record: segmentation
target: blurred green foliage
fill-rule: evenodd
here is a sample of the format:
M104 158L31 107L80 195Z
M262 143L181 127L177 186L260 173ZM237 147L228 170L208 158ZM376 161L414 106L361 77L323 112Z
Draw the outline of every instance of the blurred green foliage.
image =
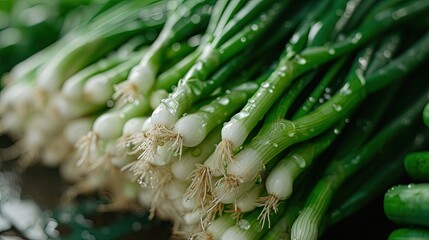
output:
M62 36L80 24L89 20L96 14L106 8L120 1L117 0L0 0L0 76L8 72L16 64L49 45Z

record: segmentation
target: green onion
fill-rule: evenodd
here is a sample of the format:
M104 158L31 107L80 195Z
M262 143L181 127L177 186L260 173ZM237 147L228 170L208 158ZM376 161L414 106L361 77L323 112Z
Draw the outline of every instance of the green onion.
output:
M403 228L395 230L394 230L389 236L388 240L403 240L408 239L421 240L425 240L429 239L429 231L424 229L412 228Z

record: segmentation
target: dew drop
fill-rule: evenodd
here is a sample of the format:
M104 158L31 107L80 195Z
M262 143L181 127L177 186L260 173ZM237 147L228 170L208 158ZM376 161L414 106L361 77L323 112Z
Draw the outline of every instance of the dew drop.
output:
M342 132L340 130L335 128L334 130L334 134L338 135L339 134Z
M290 41L291 44L296 44L300 38L300 35L295 33L291 38Z
M195 68L198 70L202 70L203 69L203 65L202 62L198 62L197 64L196 62Z
M330 89L332 88L326 87L325 90L326 93L331 93L332 90Z
M193 157L197 157L202 154L201 148L197 147L193 149L191 153L191 154Z
M388 50L384 50L386 51L383 51L383 56L387 58L390 58L392 56L392 52Z
M407 10L402 8L403 9L400 9L392 13L392 18L395 20L397 20L402 17L407 15L408 11L407 13Z
M267 82L265 82L261 84L261 87L265 88L269 88L270 86L271 85Z
M362 156L358 155L356 156L352 159L352 163L354 164L358 164L360 162L361 158L361 157Z
M249 112L245 111L242 111L236 115L237 119L242 119L246 118L250 115Z
M303 65L307 63L307 60L306 59L301 57L298 55L296 55L295 59L298 64Z
M326 93L322 96L325 97L323 98L327 100L331 98L331 95Z
M332 104L333 109L338 112L342 111L342 106L338 104Z
M239 227L244 230L249 230L251 226L249 222L250 221L248 221L245 219L241 219L238 223Z
M223 97L219 99L218 100L219 104L224 105L224 106L229 104L230 103L230 99L226 98L227 97Z
M110 100L109 99L106 103L106 105L109 109L110 108L114 106L114 101Z
M295 135L295 131L291 131L287 133L287 136L292 137L296 136Z
M173 43L171 46L172 50L176 52L180 50L181 48L181 44L177 42Z
M141 230L142 226L143 225L139 222L135 222L132 224L132 228L134 231L138 231Z
M295 155L297 154L293 155L293 159L294 158L297 165L301 168L305 168L306 166L306 162L304 158L299 155Z
M356 32L358 33L355 33L351 41L353 44L357 44L362 38L362 34L360 32Z
M240 40L243 44L244 43L247 41L247 38L243 36L243 37L240 38Z
M251 27L251 28L253 31L257 31L259 28L257 24L253 24Z
M190 20L191 20L192 23L197 24L201 21L201 17L197 14L193 14L195 15L192 15Z
M358 60L359 63L361 67L363 67L367 65L368 64L368 60L366 58L362 57L361 56Z

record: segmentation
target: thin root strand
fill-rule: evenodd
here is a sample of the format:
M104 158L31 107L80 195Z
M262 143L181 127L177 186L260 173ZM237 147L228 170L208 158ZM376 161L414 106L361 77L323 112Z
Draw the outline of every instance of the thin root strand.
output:
M85 164L90 167L94 165L99 165L97 164L98 154L98 137L96 133L92 131L90 132L89 132L78 140L75 145L80 156L79 160L77 162L77 166L81 166Z
M136 84L131 82L126 81L119 84L114 87L115 91L113 95L113 98L119 106L123 106L128 103L140 98L139 88Z
M262 228L264 227L266 220L268 223L268 228L272 227L271 226L270 217L271 211L272 209L274 213L278 213L278 207L280 199L277 197L273 195L267 195L269 196L262 197L257 200L257 206L262 207L264 207L263 208L260 214L257 219L259 222Z
M234 158L232 144L230 141L226 140L222 140L217 146L215 150L215 154L214 169L215 170L221 173L225 176L226 174L226 166L233 161L233 156Z
M188 178L192 180L192 181L187 190L185 194L185 195L187 199L191 199L195 197L200 197L203 203L204 201L208 195L208 194L212 192L213 185L212 184L212 176L211 176L209 168L201 164L198 164L194 170L193 170Z

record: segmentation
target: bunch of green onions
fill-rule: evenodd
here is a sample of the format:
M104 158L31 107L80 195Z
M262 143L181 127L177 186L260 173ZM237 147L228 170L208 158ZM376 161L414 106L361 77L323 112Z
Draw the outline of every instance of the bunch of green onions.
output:
M427 21L415 21L429 14L429 2L425 0L406 1L392 0L375 1L339 0L293 2L276 0L145 0L141 1L108 1L105 8L88 21L71 30L56 42L17 65L4 78L0 101L1 129L16 140L16 145L2 152L11 159L19 157L18 163L24 168L39 161L46 166L58 166L63 177L73 184L64 194L64 201L72 201L79 195L107 192L109 203L100 207L101 211L133 210L142 206L150 211L150 216L171 220L174 224L174 235L180 238L205 239L280 239L316 239L323 235L324 230L358 210L400 176L397 161L387 161L393 156L401 156L424 146L428 134L419 123L429 89L424 83L421 67L429 60L429 36ZM374 171L384 171L386 167L397 174L374 175ZM386 149L393 149L395 155L387 154Z

